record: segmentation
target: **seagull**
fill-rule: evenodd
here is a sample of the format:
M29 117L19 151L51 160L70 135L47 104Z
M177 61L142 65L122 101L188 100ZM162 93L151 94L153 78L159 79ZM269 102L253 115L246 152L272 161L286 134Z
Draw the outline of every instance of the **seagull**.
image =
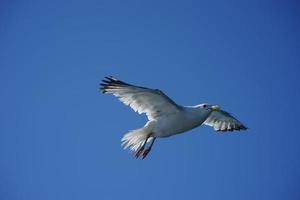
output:
M113 77L109 76L102 80L100 90L104 93L111 94L119 98L119 100L140 114L145 113L148 119L147 123L141 128L131 131L123 136L121 140L125 150L127 148L136 153L135 154L136 159L141 155L143 160L151 150L156 138L163 138L186 132L203 124L210 126L216 131L224 132L229 131L236 131L245 130L248 128L227 112L220 109L220 106L203 103L195 106L182 106L177 104L159 89L153 89L137 86L124 82ZM151 144L145 149L147 143Z

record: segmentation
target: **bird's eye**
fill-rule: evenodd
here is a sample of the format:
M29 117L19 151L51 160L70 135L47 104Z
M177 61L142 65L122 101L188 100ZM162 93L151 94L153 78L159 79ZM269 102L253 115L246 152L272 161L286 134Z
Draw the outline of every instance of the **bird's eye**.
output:
M208 105L203 105L203 108L206 108L207 106Z

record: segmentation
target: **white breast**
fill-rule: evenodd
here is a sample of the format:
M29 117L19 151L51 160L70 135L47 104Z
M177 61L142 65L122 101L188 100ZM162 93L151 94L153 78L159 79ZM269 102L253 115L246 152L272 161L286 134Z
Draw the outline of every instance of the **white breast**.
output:
M203 111L196 108L189 107L185 107L182 111L175 114L167 115L162 116L153 121L153 133L155 137L166 137L184 132L194 128L202 124L205 120L209 114L204 112Z

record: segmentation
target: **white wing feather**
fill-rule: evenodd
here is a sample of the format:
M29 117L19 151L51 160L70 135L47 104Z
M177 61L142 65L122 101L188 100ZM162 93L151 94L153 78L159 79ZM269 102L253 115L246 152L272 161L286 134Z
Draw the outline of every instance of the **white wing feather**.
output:
M220 110L217 111L213 111L209 116L204 123L206 125L211 126L213 127L215 131L226 131L241 130L245 130L248 128L227 112Z
M103 86L100 88L103 93L110 93L119 98L124 104L129 106L136 112L140 114L145 113L149 120L155 119L157 116L173 113L180 111L181 107L179 106L172 100L161 91L156 89L151 89L132 85L116 79L112 77L105 77L106 79L99 85Z

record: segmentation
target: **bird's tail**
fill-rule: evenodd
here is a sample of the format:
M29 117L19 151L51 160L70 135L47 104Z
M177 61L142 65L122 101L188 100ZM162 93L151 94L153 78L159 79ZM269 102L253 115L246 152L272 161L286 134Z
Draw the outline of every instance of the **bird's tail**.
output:
M153 138L148 136L150 133L147 127L143 127L143 128L138 129L130 131L130 132L124 135L121 141L122 141L122 146L124 146L124 150L125 149L129 147L131 151L136 151L145 141L148 138L147 142L150 142Z

